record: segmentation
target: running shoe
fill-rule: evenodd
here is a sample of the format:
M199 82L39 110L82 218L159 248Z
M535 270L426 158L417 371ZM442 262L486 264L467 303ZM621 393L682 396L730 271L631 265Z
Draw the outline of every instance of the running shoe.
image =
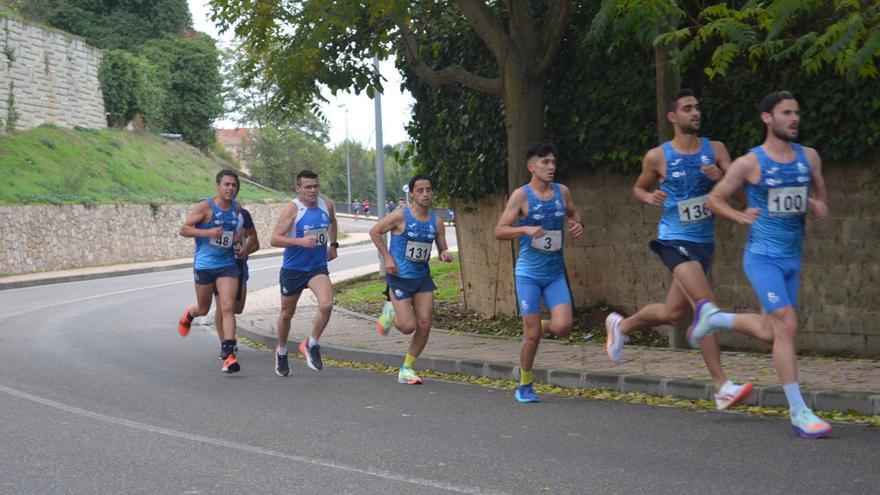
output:
M182 337L186 337L189 333L192 325L193 319L190 319L190 315L191 305L186 308L184 315L181 318L178 325L178 329L179 333Z
M275 371L277 375L281 377L285 377L289 375L289 371L288 356L286 353L282 355L278 353L278 349L276 346L275 353Z
M417 375L411 367L406 366L402 366L399 370L398 378L398 382L404 384L408 384L413 385L422 384L422 380Z
M234 353L230 353L224 361L222 366L221 371L225 373L234 373L240 371L240 365Z
M812 410L805 408L796 414L791 414L791 421L794 432L804 438L813 439L817 439L828 435L831 431L831 426L826 422L816 416Z
M393 320L395 313L393 305L390 301L386 301L381 314L378 320L378 331L381 336L387 336L390 331L393 327Z
M730 381L726 381L719 391L720 392L714 394L717 410L725 410L738 404L745 399L751 394L753 387L751 383L746 383L742 385L737 385Z
M316 371L320 371L323 367L322 359L320 353L320 345L316 344L312 346L308 346L308 339L304 339L299 346L299 350L307 362L308 367Z
M606 352L609 358L614 362L619 363L622 357L622 346L628 341L628 337L621 332L619 328L620 323L624 320L623 316L615 312L611 312L605 319L606 337Z
M718 328L711 328L708 322L708 318L712 315L720 311L718 307L707 299L703 299L698 302L694 310L694 316L693 321L687 332L687 341L691 348L698 348L700 340L713 333L722 330Z
M530 384L522 385L518 386L515 392L515 398L518 402L523 403L535 403L540 402L538 397L533 388L533 384L529 383Z

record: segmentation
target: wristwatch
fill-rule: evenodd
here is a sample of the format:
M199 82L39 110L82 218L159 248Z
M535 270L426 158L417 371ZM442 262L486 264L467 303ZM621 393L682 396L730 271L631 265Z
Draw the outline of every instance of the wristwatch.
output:
M339 247L339 243L337 242L332 242L331 244L330 242L330 247L337 248Z

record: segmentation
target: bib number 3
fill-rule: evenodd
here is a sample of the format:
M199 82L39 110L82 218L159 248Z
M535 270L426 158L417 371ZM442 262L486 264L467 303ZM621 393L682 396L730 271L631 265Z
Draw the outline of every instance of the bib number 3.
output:
M800 187L772 188L768 192L768 205L767 209L770 216L787 216L802 215L806 213L807 205L807 187L802 186Z
M430 259L432 248L432 244L430 243L417 242L413 241L408 241L406 247L405 258L410 261L423 263L427 263Z
M541 251L552 252L559 251L562 247L562 231L547 231L543 236L536 238L532 238L531 247Z
M709 219L713 214L708 208L706 204L707 194L699 197L677 202L680 224L691 224Z

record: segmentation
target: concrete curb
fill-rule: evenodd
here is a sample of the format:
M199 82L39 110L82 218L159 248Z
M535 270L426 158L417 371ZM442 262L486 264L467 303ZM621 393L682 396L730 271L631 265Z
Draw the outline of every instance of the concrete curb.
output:
M562 369L546 369L534 368L533 373L534 382L568 388L603 389L622 393L637 392L655 396L667 396L690 400L713 400L714 388L711 383L692 380L669 378L651 375L596 372ZM518 380L519 367L507 363L473 360L461 360L443 357L424 356L419 358L419 368L440 372L506 380ZM863 415L880 415L880 394L864 392L818 391L803 391L808 406L819 411L855 411ZM393 353L328 345L321 345L322 352L327 358L396 367L400 366L405 356L401 353ZM755 387L751 395L743 404L767 407L787 407L786 401L781 387L775 386ZM269 346L276 346L276 339L256 331L245 324L239 323L238 332L242 336ZM376 319L360 314L363 319ZM347 313L359 314L346 310Z
M45 278L7 282L0 280L0 291L10 289L39 286L61 283L90 280L146 273L158 272L190 267L193 261L189 259L185 261L170 260L165 264L154 266L102 271L91 273L51 276ZM280 249L269 252L255 253L249 259L261 259L283 255ZM340 245L340 249L372 244L370 239ZM98 270L103 267L93 267Z

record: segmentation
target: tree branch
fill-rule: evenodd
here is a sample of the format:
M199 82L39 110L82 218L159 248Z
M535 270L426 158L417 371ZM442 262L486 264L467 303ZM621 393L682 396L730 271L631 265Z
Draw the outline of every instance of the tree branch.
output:
M501 96L502 87L500 78L488 78L476 75L456 65L449 66L438 71L434 70L427 65L419 54L417 40L405 21L401 19L394 20L400 30L407 60L410 66L422 82L432 86L459 84L480 92Z
M540 62L530 70L530 76L535 77L543 75L550 67L558 54L569 17L571 13L572 5L570 0L550 2L550 8L541 27L542 37L542 46L544 50L544 54Z
M484 2L477 0L456 0L457 5L483 42L498 61L502 60L509 41L507 34Z

